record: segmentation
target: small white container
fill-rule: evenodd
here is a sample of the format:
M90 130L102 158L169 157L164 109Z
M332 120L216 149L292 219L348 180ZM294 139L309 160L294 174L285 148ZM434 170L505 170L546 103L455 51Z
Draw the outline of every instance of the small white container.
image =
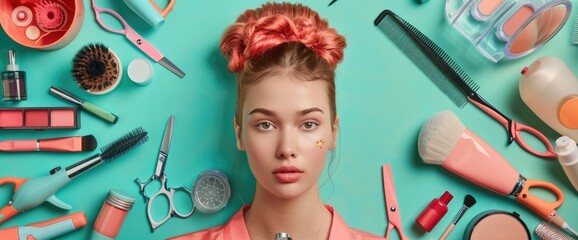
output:
M556 140L556 145L555 150L558 155L559 162L567 176L577 192L578 192L578 148L575 141L566 136L562 136Z
M148 60L141 58L136 58L130 62L127 68L127 72L130 79L135 83L139 85L146 85L150 84L154 76L154 70L152 64Z

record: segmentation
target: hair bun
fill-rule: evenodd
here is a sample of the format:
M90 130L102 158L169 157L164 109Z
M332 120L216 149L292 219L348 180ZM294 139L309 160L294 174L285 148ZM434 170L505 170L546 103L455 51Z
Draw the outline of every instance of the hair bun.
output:
M245 11L225 32L221 41L221 50L224 55L229 58L229 69L233 72L240 72L244 67L246 62L266 51L280 44L288 42L299 42L311 49L319 56L326 60L334 68L343 58L343 50L346 46L345 38L337 33L335 29L328 27L327 21L321 18L318 13L307 7L301 4L281 3L267 3L259 8Z

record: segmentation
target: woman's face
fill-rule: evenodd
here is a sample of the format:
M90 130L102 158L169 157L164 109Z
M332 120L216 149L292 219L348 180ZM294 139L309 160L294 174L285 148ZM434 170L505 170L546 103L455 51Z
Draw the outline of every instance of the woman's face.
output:
M265 79L249 88L242 109L242 121L239 126L235 120L235 128L237 135L237 144L239 149L247 152L248 163L257 181L258 185L277 197L287 199L298 196L310 190L318 191L317 181L324 168L327 154L334 146L338 124L338 119L331 123L329 101L327 95L327 83L321 80L313 81L294 80L284 76L277 76Z

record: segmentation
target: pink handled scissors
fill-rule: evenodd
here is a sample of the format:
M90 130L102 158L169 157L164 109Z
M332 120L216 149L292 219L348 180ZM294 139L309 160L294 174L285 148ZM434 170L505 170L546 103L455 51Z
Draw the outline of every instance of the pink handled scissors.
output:
M385 164L382 166L383 178L384 194L386 202L386 208L388 223L388 225L385 237L389 240L389 235L392 229L397 228L399 235L402 240L409 240L403 232L401 221L395 189L391 167L389 164Z
M493 118L501 124L508 132L509 139L508 140L508 144L512 143L514 140L524 149L534 155L542 157L551 158L556 158L557 156L553 147L547 138L542 133L535 129L531 127L517 122L507 117L496 109L491 105L487 102L479 95L475 91L471 91L468 96L468 100ZM522 138L520 132L523 131L529 133L533 135L537 138L544 144L546 148L546 152L539 152L528 145Z
M118 13L110 9L98 7L95 3L95 0L91 0L93 9L95 13L96 21L105 29L111 32L123 35L125 35L127 39L141 50L156 62L157 62L181 78L185 77L185 73L175 65L169 60L159 51L151 44L147 41L132 28L128 24ZM105 13L111 15L120 21L124 27L124 29L113 29L108 26L101 20L100 15L101 13Z

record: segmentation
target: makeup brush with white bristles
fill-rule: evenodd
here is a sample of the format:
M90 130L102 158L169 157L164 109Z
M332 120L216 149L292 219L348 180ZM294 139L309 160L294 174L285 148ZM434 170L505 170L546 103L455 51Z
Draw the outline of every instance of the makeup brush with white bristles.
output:
M450 111L442 111L431 117L423 126L418 137L418 148L419 154L425 163L440 165L452 172L476 184L495 192L513 199L525 205L546 220L577 236L578 235L567 223L556 210L563 202L564 196L561 190L552 183L537 180L527 179L520 174L517 170L492 147L474 132L466 128L455 114ZM549 191L558 199L554 202L544 200L529 192L529 188L539 188Z

